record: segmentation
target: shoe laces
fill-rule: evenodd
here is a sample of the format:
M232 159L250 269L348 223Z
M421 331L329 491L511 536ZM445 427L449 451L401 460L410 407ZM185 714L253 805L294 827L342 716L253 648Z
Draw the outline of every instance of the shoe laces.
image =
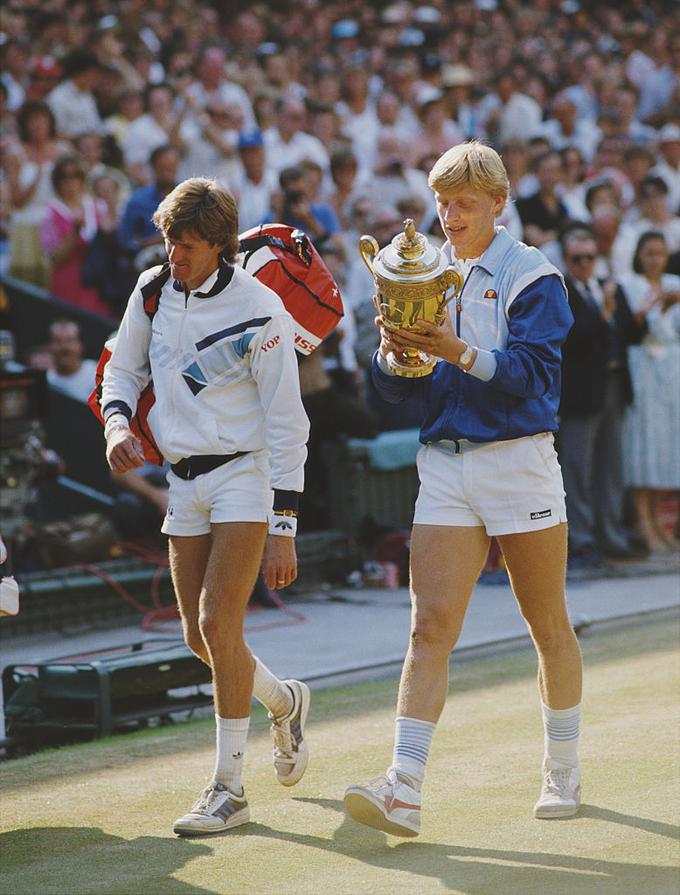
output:
M544 770L544 789L551 794L564 798L571 795L570 785L572 770L571 768L553 768Z
M202 813L209 813L212 804L217 794L227 791L227 787L217 782L213 782L202 792L194 806L192 811Z

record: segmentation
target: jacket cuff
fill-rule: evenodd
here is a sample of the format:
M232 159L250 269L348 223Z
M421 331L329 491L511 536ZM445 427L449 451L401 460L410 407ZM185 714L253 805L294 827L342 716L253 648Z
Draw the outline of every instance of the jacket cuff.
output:
M114 413L118 413L124 415L127 419L129 424L133 416L131 408L122 400L114 400L107 403L102 409L102 415L105 421Z
M497 366L497 360L493 351L477 348L477 355L473 364L467 372L468 375L472 375L481 380L488 381L492 379L495 374Z

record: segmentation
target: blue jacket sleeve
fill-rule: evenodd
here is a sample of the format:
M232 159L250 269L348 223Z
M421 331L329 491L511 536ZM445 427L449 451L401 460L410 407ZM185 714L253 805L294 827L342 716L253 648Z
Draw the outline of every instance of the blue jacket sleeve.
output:
M549 275L538 279L523 290L514 300L510 306L508 317L508 335L506 347L502 350L494 350L497 366L493 377L489 380L489 384L503 392L520 397L537 398L546 394L559 375L561 362L561 347L573 323L573 318L562 281L557 275Z
M380 367L377 360L378 352L376 351L373 356L372 361L371 376L373 384L380 398L389 403L397 404L412 398L422 397L432 378L431 374L425 377L411 378L387 374Z

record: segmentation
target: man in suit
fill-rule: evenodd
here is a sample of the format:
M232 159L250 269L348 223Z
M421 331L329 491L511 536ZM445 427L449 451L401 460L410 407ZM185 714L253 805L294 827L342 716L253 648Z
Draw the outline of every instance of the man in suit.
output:
M613 280L599 281L594 275L597 248L594 233L582 225L567 229L561 240L566 272L568 299L575 321L562 350L563 368L560 415L559 455L563 472L569 525L569 560L571 567L591 568L604 565L603 555L612 558L628 558L639 553L639 549L630 544L623 522L622 424L626 406L633 397L627 358L627 345L639 343L646 329L636 321L619 286Z

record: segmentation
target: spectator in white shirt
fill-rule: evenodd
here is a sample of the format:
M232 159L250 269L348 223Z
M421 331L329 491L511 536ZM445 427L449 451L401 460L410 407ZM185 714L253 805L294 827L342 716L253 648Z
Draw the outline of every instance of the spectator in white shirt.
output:
M326 174L329 169L329 159L327 151L319 139L306 132L307 114L304 102L293 96L287 95L278 98L275 104L276 120L275 126L265 132L264 136L267 159L267 164L277 175L286 168L299 164L303 159L308 158L318 163Z
M576 104L566 93L562 92L556 96L552 103L549 117L540 127L540 133L546 136L550 141L552 148L559 151L569 146L577 148L585 160L589 162L593 157L602 134L596 124L584 118L578 120Z
M660 177L666 182L669 190L668 201L671 211L675 214L680 214L680 124L669 123L663 126L659 132L658 143L659 160L655 165L650 173Z
M220 47L209 47L204 52L198 64L196 80L187 87L187 95L194 104L205 110L212 101L219 101L228 105L236 103L241 107L243 113L244 127L251 130L256 124L251 102L245 90L240 85L226 78L226 54Z
M234 190L234 197L238 206L239 230L243 232L261 224L270 219L273 197L278 193L279 187L278 179L272 170L266 167L264 141L261 131L257 129L241 132L238 139L238 153L242 170Z
M89 49L74 49L60 62L66 79L53 89L46 98L55 116L58 134L67 138L72 138L84 132L103 132L103 123L99 114L93 91L96 87L100 74L100 67L96 57Z
M501 144L512 139L528 139L539 133L542 120L542 110L538 103L528 95L518 91L514 76L509 70L500 72L494 79L494 92L491 98L491 109L484 123L488 137L494 142Z
M150 181L151 173L148 163L152 152L161 146L172 145L183 155L187 140L194 136L186 122L188 103L183 99L181 109L177 112L173 109L174 97L174 90L167 84L149 85L146 95L147 112L131 123L126 130L122 146L126 172L135 186L144 185Z
M95 386L95 375L97 363L94 359L83 359L84 349L81 339L79 324L65 318L59 318L50 325L48 349L52 359L52 367L46 371L49 385L58 389L79 401L86 401Z

